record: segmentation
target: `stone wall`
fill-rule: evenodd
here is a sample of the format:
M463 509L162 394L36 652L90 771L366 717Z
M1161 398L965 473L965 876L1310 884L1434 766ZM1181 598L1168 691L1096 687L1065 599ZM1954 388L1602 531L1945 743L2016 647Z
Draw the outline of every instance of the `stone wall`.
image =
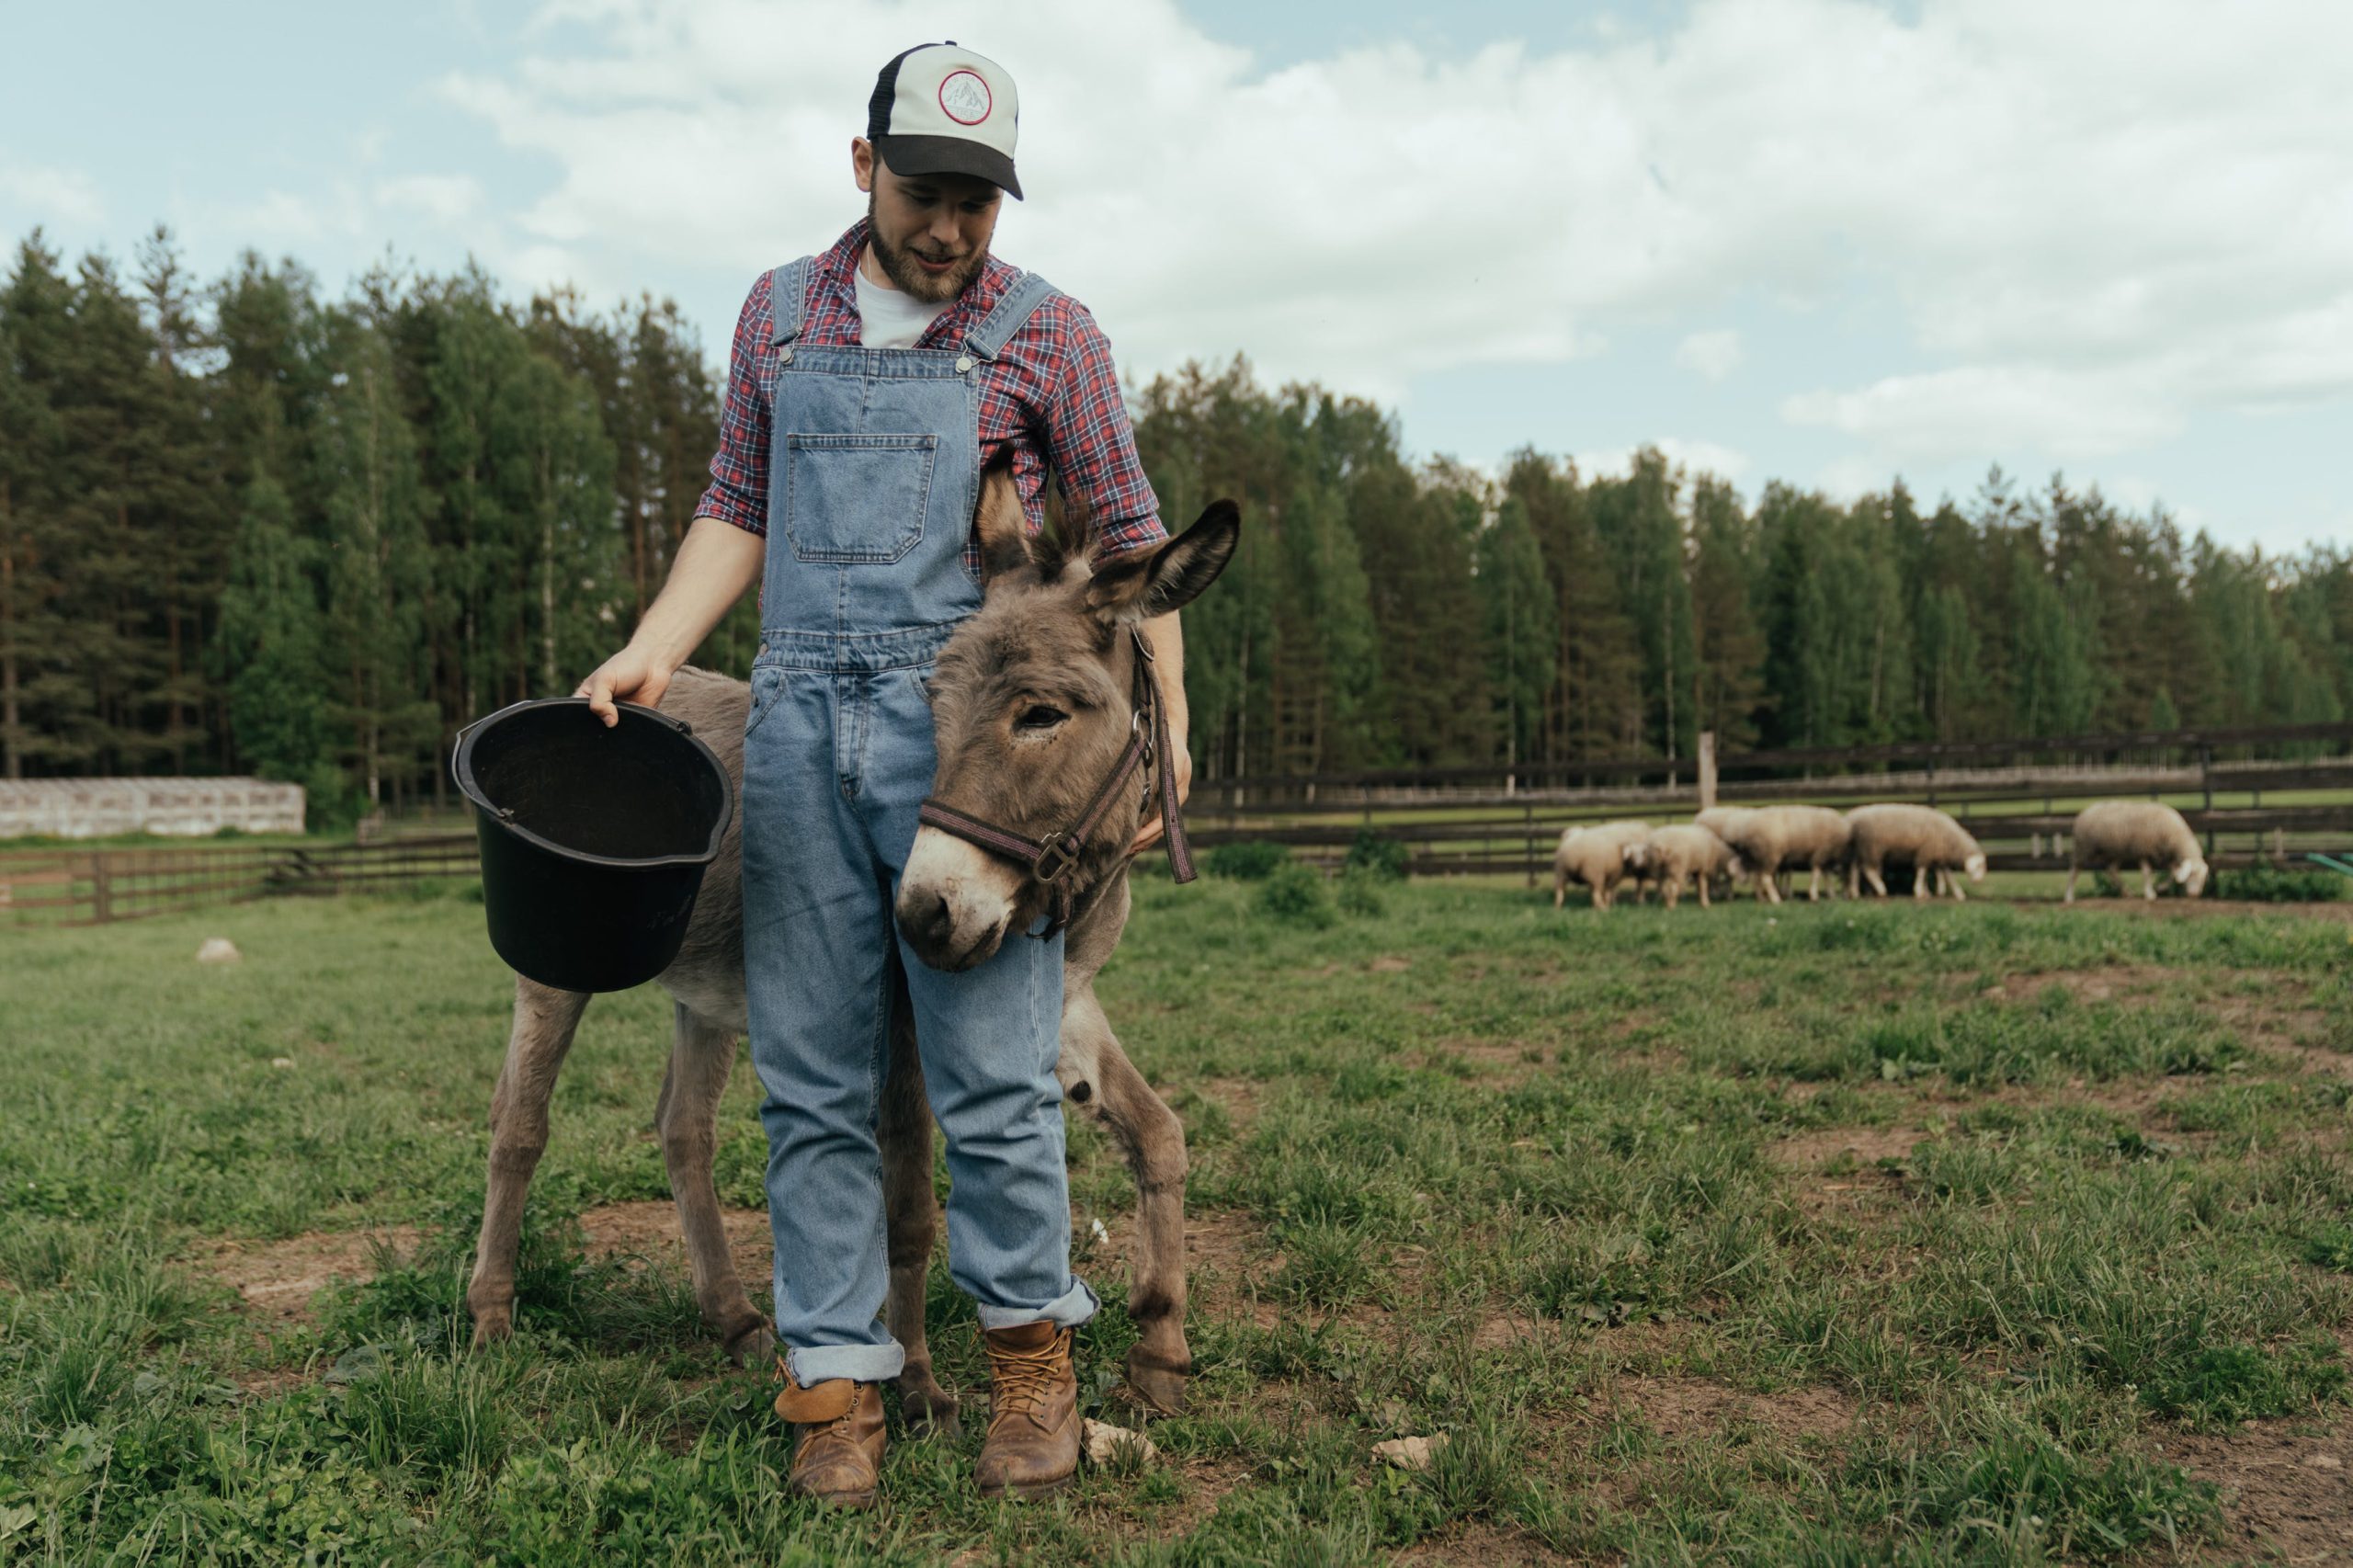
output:
M156 778L0 780L0 839L33 835L75 838L137 833L192 836L210 835L227 826L256 834L299 834L304 830L304 791L301 786L244 778Z

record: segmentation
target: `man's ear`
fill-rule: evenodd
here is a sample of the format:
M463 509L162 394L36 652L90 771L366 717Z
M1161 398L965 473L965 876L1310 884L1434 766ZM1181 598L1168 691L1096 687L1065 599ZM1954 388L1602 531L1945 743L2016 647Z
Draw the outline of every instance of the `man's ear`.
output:
M982 473L975 518L975 532L980 543L983 583L988 583L1033 564L1031 541L1013 469L1013 448L1007 442Z
M1204 591L1228 564L1238 543L1239 510L1233 500L1214 502L1184 534L1154 550L1131 552L1098 568L1087 586L1087 605L1108 622L1129 622L1152 619L1179 609Z

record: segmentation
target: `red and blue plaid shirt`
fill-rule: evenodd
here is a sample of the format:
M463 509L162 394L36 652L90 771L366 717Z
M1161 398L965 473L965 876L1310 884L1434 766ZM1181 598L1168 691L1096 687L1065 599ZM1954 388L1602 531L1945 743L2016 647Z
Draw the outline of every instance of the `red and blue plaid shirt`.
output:
M1165 539L1154 492L1142 468L1107 338L1085 306L1059 293L1042 304L981 375L978 451L983 466L1011 442L1017 481L1032 532L1042 527L1045 472L1052 466L1066 502L1083 505L1107 557ZM765 273L752 287L735 331L718 449L710 463L712 480L696 510L759 534L766 534L772 426L771 394L780 350L771 341L771 278ZM858 346L861 333L854 275L869 227L862 219L812 265L801 343L808 346ZM1020 273L992 256L980 274L919 338L917 348L953 347L980 324ZM978 571L977 541L967 541L966 563Z

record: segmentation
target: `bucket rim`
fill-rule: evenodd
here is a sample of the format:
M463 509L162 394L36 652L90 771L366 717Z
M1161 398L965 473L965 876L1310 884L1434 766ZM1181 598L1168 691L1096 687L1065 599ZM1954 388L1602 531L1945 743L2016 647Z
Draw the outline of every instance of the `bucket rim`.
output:
M603 856L558 843L501 815L474 775L472 764L475 741L497 722L528 710L570 707L589 709L589 699L584 697L526 699L483 716L460 729L450 765L455 783L478 813L479 820L533 846L577 864L617 870L649 870L688 866L707 867L717 858L735 810L735 786L715 752L684 722L646 705L617 700L614 705L622 713L655 721L694 746L721 782L721 805L705 847L701 851L647 858Z

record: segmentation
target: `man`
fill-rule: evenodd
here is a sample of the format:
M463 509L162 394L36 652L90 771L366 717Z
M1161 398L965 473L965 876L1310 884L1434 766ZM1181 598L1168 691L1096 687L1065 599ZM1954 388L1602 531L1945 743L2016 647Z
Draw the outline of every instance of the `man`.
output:
M991 1423L975 1477L984 1494L1030 1496L1060 1489L1075 1472L1080 1426L1070 1342L1097 1301L1069 1270L1069 1215L1056 1062L1062 1000L1063 937L1008 942L992 961L953 976L926 969L900 944L890 912L936 763L925 682L939 647L982 596L972 520L981 468L1008 447L1031 528L1040 525L1048 467L1115 553L1164 540L1105 339L1078 303L989 254L1003 194L1017 197L1015 85L1000 65L949 42L907 50L882 67L850 161L869 211L830 251L778 268L754 284L737 327L714 477L662 592L629 644L579 688L610 724L615 699L657 703L670 676L745 588L760 583L762 635L745 738L743 824L746 975L753 1063L762 1080L784 1386L776 1408L797 1430L791 1485L844 1506L870 1503L885 1440L879 1385L902 1370L904 1352L881 1322L887 1280L876 1117L894 985L905 977L932 1109L947 1138L950 1268L977 1303L993 1382ZM1172 615L1148 626L1168 703L1181 793L1188 779L1179 636Z

